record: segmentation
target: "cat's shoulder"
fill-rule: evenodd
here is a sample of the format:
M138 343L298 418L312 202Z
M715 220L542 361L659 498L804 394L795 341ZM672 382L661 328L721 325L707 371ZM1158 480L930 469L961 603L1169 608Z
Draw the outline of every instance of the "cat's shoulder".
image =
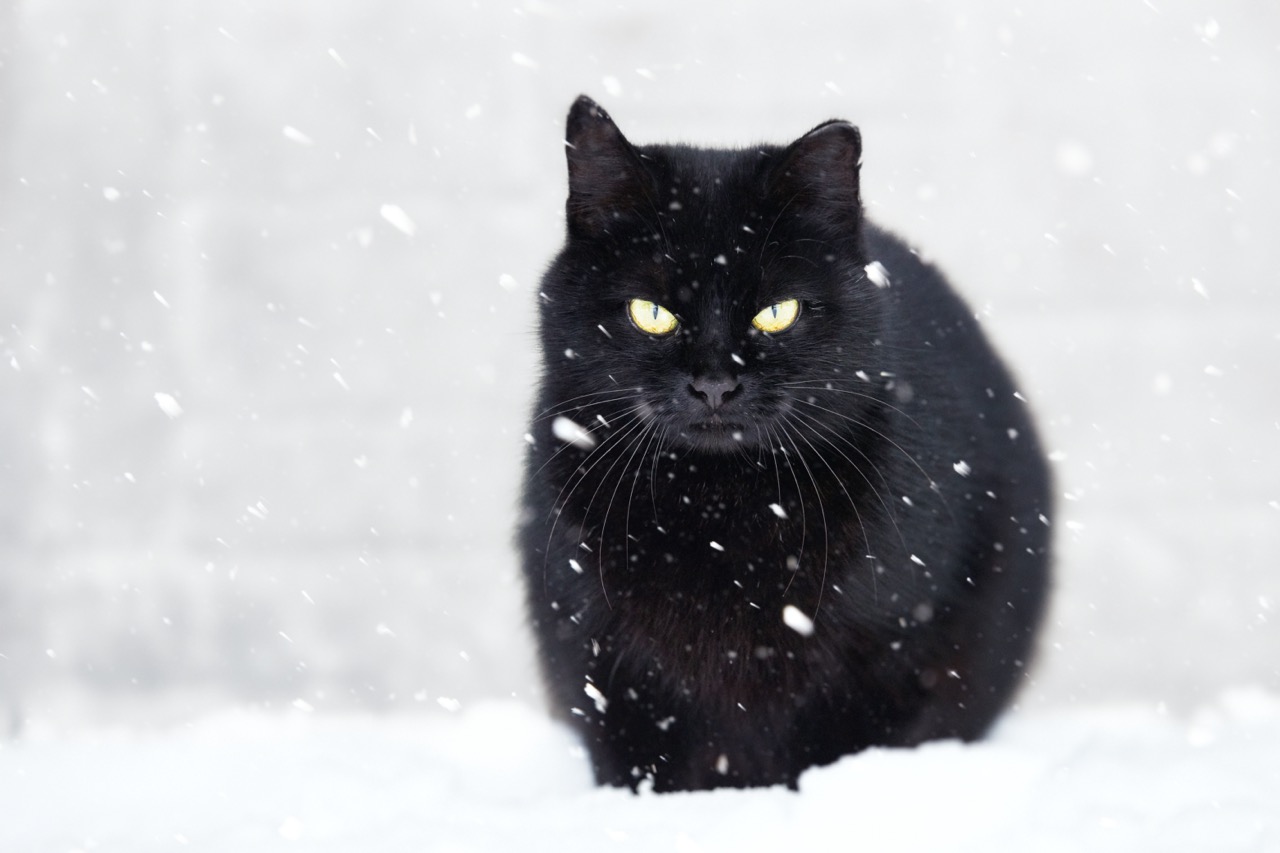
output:
M964 329L966 338L980 338L973 312L959 291L940 267L906 239L887 229L864 219L863 236L867 260L866 275L876 285L886 307L889 320L888 337L903 340L922 335L929 337L939 328Z
M901 298L918 295L924 298L936 297L939 292L955 295L944 273L907 239L890 230L864 218L862 232L867 262L866 271L871 281L891 296Z

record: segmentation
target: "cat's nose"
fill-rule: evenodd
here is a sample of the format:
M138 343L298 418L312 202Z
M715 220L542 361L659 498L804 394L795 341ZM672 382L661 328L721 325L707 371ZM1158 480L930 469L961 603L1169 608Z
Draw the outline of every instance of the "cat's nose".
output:
M717 410L733 396L741 390L742 386L738 379L724 376L715 376L711 377L695 377L689 387L694 396L703 400L712 411Z

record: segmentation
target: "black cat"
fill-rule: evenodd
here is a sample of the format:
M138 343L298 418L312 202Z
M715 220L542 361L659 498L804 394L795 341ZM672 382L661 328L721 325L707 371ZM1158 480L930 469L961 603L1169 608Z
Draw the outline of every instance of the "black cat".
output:
M581 731L600 783L661 791L784 784L795 787L802 771L874 745L911 745L935 738L979 738L1023 679L1049 584L1049 476L1025 403L970 312L938 273L901 242L864 220L859 190L860 136L840 120L822 124L789 146L726 150L631 145L601 108L583 96L572 107L567 124L567 242L543 279L540 300L543 369L531 431L519 539L532 619L553 707Z

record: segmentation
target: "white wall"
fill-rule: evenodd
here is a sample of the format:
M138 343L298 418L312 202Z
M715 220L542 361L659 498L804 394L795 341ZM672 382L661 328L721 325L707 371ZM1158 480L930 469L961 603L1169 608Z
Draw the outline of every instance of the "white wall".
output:
M954 276L1014 363L1059 461L1059 594L1030 703L1135 700L1183 706L1241 682L1277 686L1280 521L1280 300L1274 284L1274 236L1279 219L1280 7L1199 2L1038 4L897 2L768 4L363 2L196 3L153 0L99 4L49 0L0 8L0 709L14 725L174 721L230 704L392 710L536 691L510 537L533 364L533 293L561 233L563 113L580 90L598 97L635 141L784 142L831 115L863 127L865 193L875 217L907 234ZM381 214L394 204L415 225L410 235ZM171 395L182 413L167 415L156 394Z

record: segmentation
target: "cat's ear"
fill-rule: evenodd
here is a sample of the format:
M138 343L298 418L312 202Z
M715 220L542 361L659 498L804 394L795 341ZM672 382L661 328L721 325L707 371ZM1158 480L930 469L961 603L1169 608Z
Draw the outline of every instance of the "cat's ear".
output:
M861 157L861 138L857 128L845 121L833 120L819 125L787 148L769 175L767 194L782 208L828 225L851 236L856 235L862 216L859 172Z
M638 154L604 110L586 95L579 97L569 112L565 137L569 182L569 194L566 206L568 224L571 232L589 236L598 236L606 232L619 219L652 204L653 183Z

